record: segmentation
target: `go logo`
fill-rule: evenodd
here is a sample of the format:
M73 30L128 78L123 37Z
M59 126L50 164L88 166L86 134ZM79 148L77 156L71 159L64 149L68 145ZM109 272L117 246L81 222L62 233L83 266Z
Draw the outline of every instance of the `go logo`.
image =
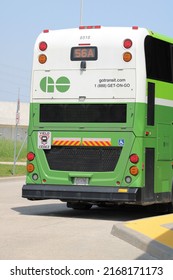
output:
M70 81L67 77L63 76L58 78L55 83L54 80L50 77L48 76L41 79L40 83L40 87L42 91L48 93L52 93L56 90L63 93L64 92L68 91L70 87Z

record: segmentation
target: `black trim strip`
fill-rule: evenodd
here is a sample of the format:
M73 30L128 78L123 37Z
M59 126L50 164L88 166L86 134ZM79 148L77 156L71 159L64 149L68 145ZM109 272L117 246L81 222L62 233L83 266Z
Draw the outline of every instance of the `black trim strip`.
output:
M155 120L154 116L155 114L155 84L150 82L148 82L148 94L147 111L147 125L149 125L154 126Z

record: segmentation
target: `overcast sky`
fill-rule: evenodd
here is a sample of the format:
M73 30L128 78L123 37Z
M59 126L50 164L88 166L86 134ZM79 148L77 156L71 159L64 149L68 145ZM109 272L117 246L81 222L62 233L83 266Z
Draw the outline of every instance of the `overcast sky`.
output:
M22 102L29 102L30 88L30 81L32 64L33 48L36 39L40 32L45 29L60 29L76 27L80 26L80 4L81 0L51 0L47 1L43 0L8 0L0 2L0 7L1 12L0 21L0 34L1 38L0 43L0 101L16 101L20 90L20 98ZM119 1L115 0L83 0L83 25L123 26L130 26L137 25L141 27L145 27L154 31L168 36L173 37L173 0L129 0L123 0Z

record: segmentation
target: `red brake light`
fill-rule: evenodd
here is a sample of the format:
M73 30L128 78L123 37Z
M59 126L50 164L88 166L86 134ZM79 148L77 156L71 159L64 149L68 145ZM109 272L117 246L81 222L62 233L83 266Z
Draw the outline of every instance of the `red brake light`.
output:
M134 30L138 30L138 26L132 26L133 31Z
M124 48L128 49L131 48L132 44L132 41L129 39L125 39L123 44Z
M35 156L36 155L32 152L29 152L27 155L27 159L30 161L34 160Z
M93 26L79 26L79 29L99 29L102 27L100 25L97 25Z
M41 51L45 51L47 48L47 43L43 41L39 43L39 48Z
M138 155L137 154L134 154L130 155L130 161L135 164L138 163L139 159Z

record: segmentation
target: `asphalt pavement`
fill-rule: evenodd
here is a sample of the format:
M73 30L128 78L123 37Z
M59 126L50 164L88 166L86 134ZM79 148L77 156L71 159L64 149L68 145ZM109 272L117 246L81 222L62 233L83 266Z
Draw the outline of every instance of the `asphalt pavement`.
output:
M132 220L130 221L117 223L112 225L111 235L119 238L125 241L139 249L142 250L148 254L159 260L173 260L173 214L165 214L163 215L158 215L146 218ZM13 176L9 178L1 177L0 180L1 182L6 180L10 180L16 181L20 179L24 181L25 177L19 177Z

